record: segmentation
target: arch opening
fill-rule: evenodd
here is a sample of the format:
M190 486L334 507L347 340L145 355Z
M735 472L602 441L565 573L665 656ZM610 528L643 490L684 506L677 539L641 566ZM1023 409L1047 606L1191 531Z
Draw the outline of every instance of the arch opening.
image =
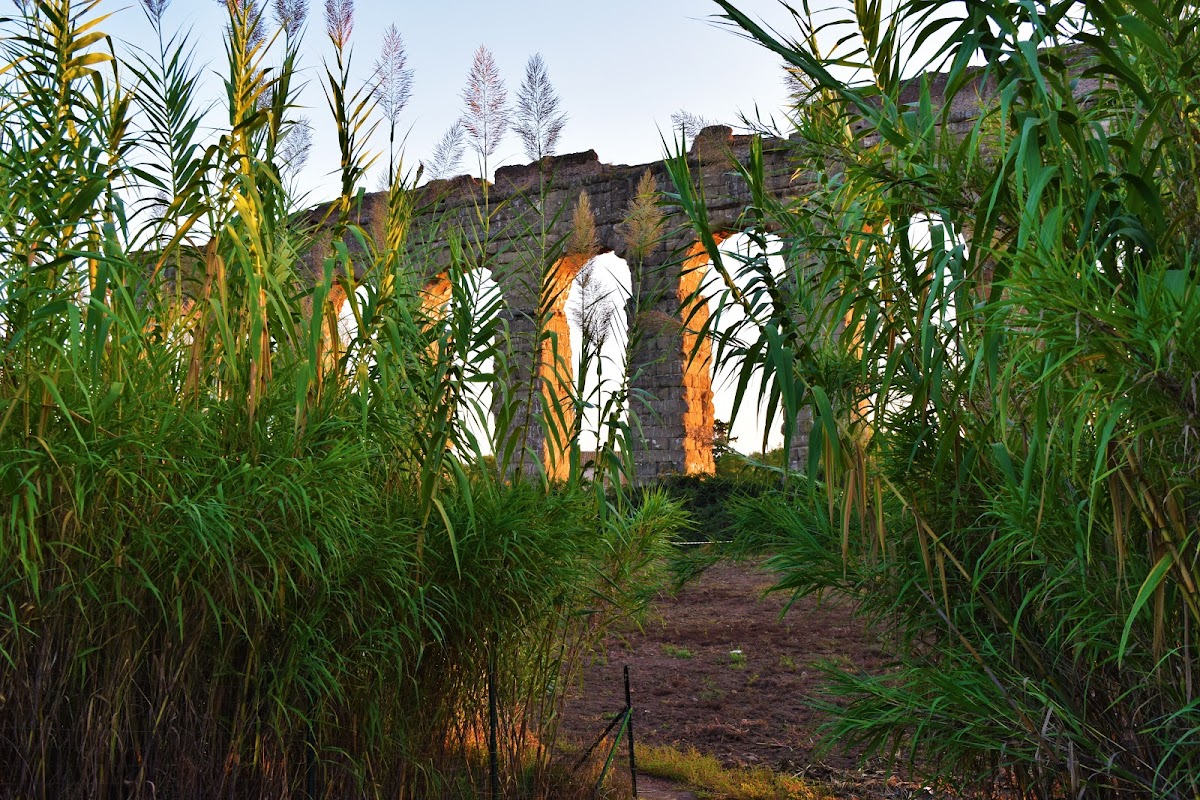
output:
M767 299L763 290L767 276L776 283L786 276L781 240L773 234L728 231L716 236L729 280L718 272L702 247L695 244L689 252L680 286L681 305L688 298L691 302L684 309L685 399L688 409L685 448L697 467L687 466L690 474L712 474L718 469L713 452L716 434L722 432L722 444L749 455L766 456L783 445L782 420L767 420L768 400L774 380L757 367L744 376L745 358L742 352L763 330L753 311ZM745 380L745 395L739 406L737 399L738 386Z
M542 463L548 477L552 480L565 480L570 474L570 448L576 434L575 383L575 360L573 356L572 332L567 310L570 293L578 277L592 259L586 254L567 254L557 261L544 282L541 302L544 328L541 335L539 359L542 416L544 421Z
M421 314L435 325L452 326L446 341L450 348L459 391L455 412L458 430L470 439L472 448L478 450L481 455L491 455L495 452L496 430L494 408L495 343L487 340L487 332L501 311L501 290L489 267L477 267L464 274L465 284L460 294L464 307L458 310L453 307L456 295L448 274L443 271L427 281L420 292ZM436 340L429 344L429 358L445 357L436 352L442 345Z
M587 463L595 462L602 446L620 447L612 427L621 425L628 420L628 407L624 397L628 371L628 319L626 313L627 302L632 293L631 273L627 262L612 251L593 257L574 279L567 297L566 307L572 343L577 343L572 352L575 400L578 418L575 431L585 476L591 475Z

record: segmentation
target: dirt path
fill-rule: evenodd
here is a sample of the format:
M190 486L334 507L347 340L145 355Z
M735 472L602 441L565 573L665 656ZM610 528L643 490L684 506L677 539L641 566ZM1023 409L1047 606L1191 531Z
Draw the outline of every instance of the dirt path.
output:
M825 718L805 703L818 695L823 681L816 664L823 661L850 664L867 671L884 670L885 654L876 637L854 618L846 602L799 600L785 617L780 615L788 597L780 595L763 596L773 579L753 565L718 564L674 596L661 597L655 604L642 630L626 630L610 636L596 662L585 668L582 691L575 689L566 709L563 733L576 742L590 742L624 704L622 667L630 665L638 742L694 748L731 766L761 765L783 772L860 790L869 784L886 786L884 769L861 771L852 756L836 753L822 759L815 756L816 731Z

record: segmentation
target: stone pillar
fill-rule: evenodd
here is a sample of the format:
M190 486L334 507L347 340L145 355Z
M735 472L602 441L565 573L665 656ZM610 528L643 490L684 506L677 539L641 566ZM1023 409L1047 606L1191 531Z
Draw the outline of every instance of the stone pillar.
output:
M695 295L703 280L708 259L702 248L694 246L685 259L661 257L643 267L639 283L642 306L636 317L630 308L630 329L635 342L629 367L632 388L631 411L637 415L641 430L634 429L636 483L645 484L671 474L714 474L712 446L714 416L711 368L711 347L704 341L697 347L698 332L709 318L706 300Z
M713 370L711 338L706 329L710 316L707 296L702 293L709 271L710 258L704 246L698 242L691 246L682 266L676 297L680 305L680 314L682 325L682 346L684 418L683 473L691 475L713 475L716 471L713 449L715 414L713 399ZM718 234L715 238L720 242L727 238L727 234Z
M632 392L630 413L637 418L632 431L634 449L635 483L644 485L666 475L683 472L683 454L686 431L684 425L682 338L678 302L673 294L636 312L630 307L629 322L631 334L637 337L632 350L628 367Z
M493 394L493 411L497 442L495 455L510 478L518 471L526 477L536 475L543 448L542 430L537 422L541 414L540 394L530 380L537 353L536 328L540 264L529 253L512 253L509 259L494 261L489 265L504 301L500 316L509 334L504 352L505 362L495 364L496 383Z
M497 270L496 278L507 301L503 315L509 331L508 367L500 377L505 386L497 388L494 406L497 424L507 428L507 435L522 437L526 453L524 459L514 450L514 466L521 460L523 475L536 474L539 463L551 480L567 479L570 466L570 449L575 426L575 413L573 396L574 364L569 323L565 308L572 281L591 257L569 254L557 261L544 282L530 268ZM511 407L506 415L502 406L506 398Z
M800 409L796 419L793 435L788 454L788 460L789 470L807 472L809 453L809 445L813 423L812 405L807 405Z
M544 458L545 438L540 421L542 416L542 400L540 388L532 379L537 349L537 308L527 305L507 305L501 313L509 334L506 366L497 365L497 383L493 396L493 410L498 433L501 437L496 455L499 460L509 448L507 469L509 475L519 472L528 477L537 475L539 462Z

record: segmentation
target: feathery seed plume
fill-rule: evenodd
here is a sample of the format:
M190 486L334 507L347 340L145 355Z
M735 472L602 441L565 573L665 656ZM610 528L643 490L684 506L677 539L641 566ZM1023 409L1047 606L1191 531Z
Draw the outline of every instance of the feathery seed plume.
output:
M402 36L394 24L385 31L380 56L373 65L375 82L372 93L389 127L388 176L389 187L395 176L395 135L400 115L411 98L413 70L407 67L407 54Z
M560 111L560 100L549 79L544 60L540 54L533 54L527 64L524 80L517 93L516 124L513 128L521 138L526 154L531 160L536 161L555 154L558 141L567 120L566 114Z
M325 16L327 35L339 50L345 48L349 41L353 30L354 20L354 0L325 0Z
M307 0L273 0L273 12L277 23L289 38L293 38L299 34L306 20L308 11Z
M171 0L141 0L141 4L145 12L155 26L161 25L162 18L170 4ZM24 5L23 0L16 0L18 6L22 8Z
M465 112L462 119L469 145L480 157L486 170L487 159L494 154L500 143L509 122L506 91L493 55L484 45L480 45L475 54L462 95L465 105Z
M640 262L649 255L659 238L664 215L658 204L658 191L656 182L650 170L646 170L638 185L635 195L627 211L625 220L617 227L627 246L627 260Z
M681 134L688 145L704 128L716 123L706 118L692 113L683 109L679 109L671 114L673 129Z
M590 202L590 197L586 191L582 191L572 216L572 227L567 243L567 253L574 255L580 255L590 257L594 256L599 250L594 214Z
M464 132L462 119L455 121L445 133L435 148L427 170L432 179L442 179L452 177L461 163L465 147Z
M303 115L287 126L277 147L277 153L282 170L292 176L298 174L306 165L311 152L313 141L313 128L310 118Z

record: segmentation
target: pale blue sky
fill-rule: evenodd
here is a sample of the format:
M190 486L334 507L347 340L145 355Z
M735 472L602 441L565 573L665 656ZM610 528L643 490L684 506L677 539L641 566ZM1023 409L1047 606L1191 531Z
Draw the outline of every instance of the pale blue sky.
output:
M558 150L562 153L593 149L608 163L643 163L662 157L660 130L669 132L671 112L681 108L713 120L735 123L742 112L753 115L756 105L766 114L777 112L785 96L778 59L713 21L720 7L709 0L615 0L588 4L567 0L396 2L357 0L353 43L355 69L365 80L378 53L383 31L394 22L404 38L414 76L413 98L402 117L401 128L408 133L406 164L427 159L440 135L460 115L460 94L474 50L482 43L494 52L512 98L530 54L541 52L570 118ZM324 31L323 0L311 0L303 66L309 84L301 99L315 127L316 146L300 183L317 200L325 199L337 182L330 173L338 167L332 128L319 84L321 61L333 52ZM167 28L190 26L196 36L198 62L207 62L206 92L220 101L224 4L213 0L173 0L166 14ZM119 40L149 48L154 36L136 0L103 0L101 9L115 14L104 26ZM742 0L743 11L777 21L788 20L777 0ZM515 136L508 135L494 159L495 166L527 161ZM384 134L375 139L380 149L387 147Z

